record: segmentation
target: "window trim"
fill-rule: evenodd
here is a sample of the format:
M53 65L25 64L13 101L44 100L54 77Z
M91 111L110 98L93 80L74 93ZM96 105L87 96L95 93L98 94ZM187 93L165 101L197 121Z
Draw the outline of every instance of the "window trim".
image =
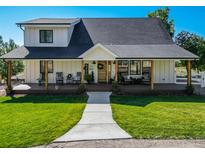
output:
M129 60L120 60L118 63L118 69L120 73L124 73L128 75L130 74L129 62L130 64ZM126 64L127 66L126 65L127 71L125 72L120 72L120 67L125 65L122 63L124 62L128 63Z
M39 30L39 39L40 43L53 43L53 30ZM52 38L51 42L43 42L41 36L41 32L43 32L44 31L51 31L52 33ZM44 38L44 40L45 40L45 39Z

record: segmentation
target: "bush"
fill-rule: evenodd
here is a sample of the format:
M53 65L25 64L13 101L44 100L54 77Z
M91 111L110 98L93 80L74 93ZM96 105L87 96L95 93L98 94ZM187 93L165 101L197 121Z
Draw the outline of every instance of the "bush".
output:
M194 87L191 85L192 86L187 86L185 91L187 95L192 95L194 91Z
M112 83L112 92L115 94L119 94L120 92L120 88L118 82L114 81Z
M8 95L12 94L12 90L7 87L5 90L6 91L6 95Z
M78 94L84 94L86 91L86 85L83 83L81 83L78 88Z

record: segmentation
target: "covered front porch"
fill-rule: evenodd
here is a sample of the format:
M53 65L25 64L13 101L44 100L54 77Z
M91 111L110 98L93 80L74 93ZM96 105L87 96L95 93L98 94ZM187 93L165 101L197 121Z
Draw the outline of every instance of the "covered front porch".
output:
M163 90L163 88L169 88L169 85L173 85L173 90L176 85L175 82L175 60L185 60L187 64L187 85L191 87L191 61L194 60L193 55L177 57L174 53L180 51L181 49L174 46L158 46L143 46L143 48L131 48L129 49L122 47L122 51L116 52L120 49L113 46L104 46L100 44L97 44L74 58L65 58L60 55L58 59L56 55L51 58L47 55L39 59L40 52L36 57L31 53L34 51L29 48L25 49L25 54L18 59L14 58L9 58L12 56L7 55L5 60L8 65L8 76L7 85L9 90L15 90L11 83L12 69L12 60L23 60L25 63L25 84L32 85L30 89L39 90L43 90L47 92L52 90L56 92L63 90L75 89L81 83L85 83L87 86L87 90L94 88L92 90L108 88L106 90L110 90L109 87L111 87L110 83L114 81L119 83L123 86L122 91L129 89L133 91L139 91L142 93L144 89L150 91L160 91L159 87ZM164 56L164 51L168 51L173 50L176 52L166 52L166 54L172 54ZM146 51L146 55L142 54L142 49ZM157 52L161 52L155 55L153 52ZM35 53L39 51L37 47ZM185 53L183 49L180 53ZM41 52L44 52L43 48ZM162 85L164 86L156 86L158 85Z
M28 61L25 70L25 81L20 83L12 84L11 78L12 74L12 61L7 61L8 67L8 76L7 87L16 93L22 93L26 92L31 93L31 92L36 93L42 92L43 93L51 93L52 90L54 94L55 93L76 93L80 83L85 83L88 91L111 91L111 84L114 80L119 83L123 93L133 94L138 93L140 94L145 93L157 93L154 91L170 91L185 90L186 85L183 86L175 84L174 75L175 77L175 72L170 70L170 60L162 61L164 60L152 60L126 59L120 60L64 60L38 60ZM188 69L188 74L187 85L190 86L191 84L191 61L189 60L187 61ZM62 83L57 83L57 73L62 73ZM88 82L88 75L92 75L94 79ZM137 79L142 79L142 82L134 82L130 82L130 79L137 81ZM76 74L80 74L79 81L80 82L76 82ZM39 79L40 76L44 76L44 78L40 84ZM69 76L73 78L72 82L68 81ZM168 75L165 69L168 69Z

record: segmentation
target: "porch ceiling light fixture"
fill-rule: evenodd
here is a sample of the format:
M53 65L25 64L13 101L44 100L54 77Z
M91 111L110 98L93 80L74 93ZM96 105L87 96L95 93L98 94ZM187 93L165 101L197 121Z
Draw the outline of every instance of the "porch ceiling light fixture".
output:
M93 64L96 64L96 61L93 61Z

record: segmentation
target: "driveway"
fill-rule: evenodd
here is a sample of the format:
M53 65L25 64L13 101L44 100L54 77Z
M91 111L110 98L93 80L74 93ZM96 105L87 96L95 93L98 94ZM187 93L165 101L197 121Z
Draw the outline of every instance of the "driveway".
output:
M115 140L102 140L82 141L69 142L59 143L53 143L47 146L41 146L39 147L58 148L205 148L205 140L154 140L136 139L119 139Z
M88 96L89 96L86 107L83 114L81 119L77 125L75 126L65 134L54 141L54 143L72 141L83 141L87 140L118 139L127 139L131 138L131 136L119 127L112 117L112 112L110 102L110 97L111 93L109 92L87 92Z

